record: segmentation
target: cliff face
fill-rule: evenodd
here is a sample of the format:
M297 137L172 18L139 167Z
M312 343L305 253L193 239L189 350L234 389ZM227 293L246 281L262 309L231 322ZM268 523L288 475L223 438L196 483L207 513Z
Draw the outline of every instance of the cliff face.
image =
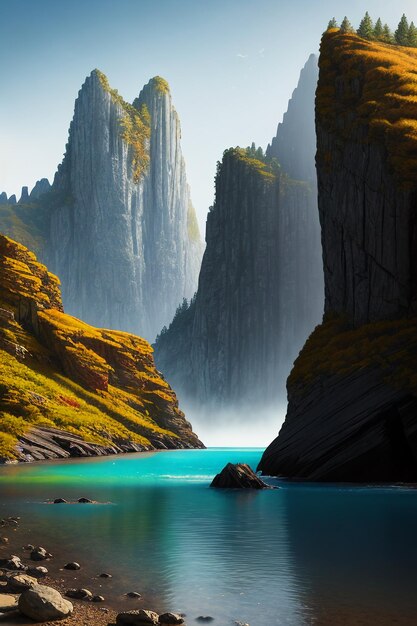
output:
M283 121L278 124L277 133L268 147L266 153L268 157L275 157L279 162L284 170L291 178L316 183L315 161L316 143L314 113L314 100L318 77L317 57L312 53L301 72L299 82L290 99L288 109L284 115Z
M198 291L195 300L178 314L169 329L159 337L155 349L158 366L168 373L185 397L195 399L204 404L234 405L258 403L265 404L278 397L281 390L279 381L283 380L297 348L321 315L322 300L317 295L321 290L321 261L319 251L318 224L314 222L315 199L309 186L289 179L278 171L272 171L260 161L247 157L245 150L226 150L216 181L216 201L207 219L206 239L207 245L200 274Z
M46 269L26 247L0 235L0 357L2 365L0 373L0 458L24 460L104 454L159 448L203 447L179 409L175 394L154 365L151 346L144 340L124 332L101 330L90 326L64 313L58 279Z
M169 328L158 337L155 347L155 357L158 365L171 379L181 397L200 406L265 406L283 396L283 382L293 360L309 332L321 320L323 303L323 283L315 182L292 180L271 153L264 159L261 150L230 149L226 151L217 173L215 202L207 218L206 243L196 298L178 312ZM291 138L299 144L286 147L300 155L303 147L294 133L302 106L291 102L284 123L278 130L278 138L273 141L274 149L284 150L281 137ZM297 91L297 98L306 98L312 109L314 98L314 85L317 74L316 62L313 56L303 71ZM304 137L307 154L313 154L315 141L308 145L309 136L314 137L314 131ZM289 157L293 175L297 173L297 160ZM305 172L300 160L298 173Z
M265 473L315 480L388 481L417 480L417 348L416 313L416 220L415 213L417 170L416 152L417 128L415 73L417 69L417 55L414 50L368 42L353 35L341 35L337 30L324 34L320 59L320 73L316 104L318 190L325 278L325 323L314 331L297 359L287 384L289 401L287 417L278 437L266 450L259 467Z
M116 91L111 89L104 75L96 69L86 80L77 98L64 159L58 169L51 192L38 198L46 188L43 182L28 197L27 190L22 202L39 200L37 205L46 212L42 226L42 242L36 248L41 257L61 279L64 304L68 311L93 324L135 332L152 340L160 328L171 319L179 302L195 292L202 253L202 245L186 179L185 167L180 144L180 125L166 81L158 77L149 82L132 105L126 103ZM0 210L0 227L5 234L14 235L5 221ZM29 223L26 232L33 228Z

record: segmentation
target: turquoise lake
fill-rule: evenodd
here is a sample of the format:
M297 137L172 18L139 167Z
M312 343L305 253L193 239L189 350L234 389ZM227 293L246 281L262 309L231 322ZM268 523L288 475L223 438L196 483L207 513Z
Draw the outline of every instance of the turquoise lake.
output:
M209 489L210 480L228 462L246 462L255 468L262 453L261 449L210 449L150 453L106 458L3 467L0 471L0 516L17 515L22 517L20 533L33 544L41 543L54 553L50 572L69 560L81 562L80 583L103 595L115 605L177 611L187 613L187 624L193 624L199 615L215 617L214 626L232 626L237 621L255 626L365 624L417 624L417 494L415 490L395 487L362 487L295 484L273 481L280 489L257 492ZM45 502L58 497L74 499L82 496L99 501L97 505L66 504L52 505ZM131 590L143 593L142 600L127 601L122 594ZM110 581L95 578L102 571L113 573Z

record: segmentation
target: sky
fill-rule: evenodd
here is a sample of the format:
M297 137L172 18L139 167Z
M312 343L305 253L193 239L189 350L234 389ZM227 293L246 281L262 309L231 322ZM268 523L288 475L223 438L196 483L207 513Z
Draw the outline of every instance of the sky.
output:
M417 3L410 1L352 0L348 2L321 0L0 0L0 82L3 91L0 100L0 190L19 195L22 185L33 186L37 179L47 177L51 181L64 152L76 96L87 75L95 68L101 69L126 100L132 101L151 76L160 75L168 80L182 127L182 144L192 196L203 234L206 213L213 200L215 167L224 150L230 146L256 144L265 147L275 133L297 81L301 69L311 52L318 54L320 35L333 15L340 21L346 13L356 27L367 9L375 20L379 16L395 28L403 12L417 23Z

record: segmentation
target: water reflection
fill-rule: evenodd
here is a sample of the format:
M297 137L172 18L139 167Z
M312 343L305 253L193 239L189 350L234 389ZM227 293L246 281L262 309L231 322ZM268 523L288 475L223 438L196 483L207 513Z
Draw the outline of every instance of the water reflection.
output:
M125 605L122 594L132 589L144 594L143 606L187 612L189 624L200 614L213 615L221 626L231 625L237 620L256 626L294 625L412 624L416 610L417 552L414 536L417 525L417 500L414 492L286 485L277 491L235 492L209 489L207 475L213 475L228 461L241 461L256 465L258 452L225 450L220 452L173 453L92 463L54 464L13 469L0 472L0 514L22 515L22 532L31 532L31 543L40 543L48 535L48 548L57 555L50 567L52 572L68 560L79 560L83 566L78 582L93 585L102 584L106 597ZM72 500L84 495L112 504L88 505L47 505L44 500L59 496ZM113 578L106 582L90 579L102 571L111 571Z
M417 547L414 539L417 520L417 500L415 492L404 490L316 487L293 486L283 491L290 558L294 569L300 599L312 612L308 623L332 626L336 624L416 624Z

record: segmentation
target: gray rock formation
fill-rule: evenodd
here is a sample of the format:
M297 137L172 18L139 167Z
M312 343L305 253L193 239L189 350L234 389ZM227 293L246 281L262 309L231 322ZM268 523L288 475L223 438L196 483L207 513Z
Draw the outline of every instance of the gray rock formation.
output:
M68 312L96 326L131 331L152 341L160 329L171 320L178 305L184 297L190 298L196 289L203 248L186 178L185 165L180 145L181 132L178 116L172 104L168 83L157 76L146 85L133 105L126 103L116 91L109 87L106 77L95 69L84 83L77 98L64 159L57 172L51 190L46 179L37 182L30 195L30 201L39 204L39 219L34 223L35 210L19 214L19 233L13 226L13 220L0 217L0 230L13 237L24 231L24 223L32 236L36 230L36 253L61 279L63 299ZM26 187L19 203L29 201ZM32 240L22 236L26 245Z
M188 188L180 143L180 124L166 82L158 78L150 80L135 102L137 109L146 104L150 117L149 168L136 183L133 175L133 148L125 141L120 130L121 122L128 114L124 102L109 89L98 71L93 71L82 87L75 105L74 119L71 124L67 152L54 181L53 189L64 201L52 212L47 258L50 268L61 278L64 304L69 312L95 325L123 329L152 339L160 328L170 320L179 302L194 293L201 259L202 247Z
M24 204L28 202L29 202L29 194L27 185L22 187L21 196L18 203L20 204Z
M314 115L314 100L318 77L318 70L317 57L312 53L301 72L298 85L293 93L286 112L283 117L283 121L278 124L277 133L268 147L266 153L268 157L275 157L279 162L284 170L291 178L315 182L316 178L315 163L316 141Z
M210 406L267 405L284 395L284 382L293 361L308 334L321 319L323 310L323 278L315 182L291 180L270 158L262 162L252 157L261 154L252 148L249 152L231 149L225 152L216 180L216 200L207 218L206 237L207 245L200 274L197 294L190 307L183 306L167 331L162 332L155 345L155 358L158 366L172 382L182 401ZM303 88L304 79L310 85L316 75L316 62L310 61L303 73L297 93L309 93L308 102L313 107L314 89ZM290 135L284 123L278 132L286 137ZM292 114L287 119L295 126L296 118ZM314 143L307 148L310 155L314 149ZM290 104L289 111L301 109ZM295 152L302 152L302 145L298 145Z
M7 196L6 192L2 192L1 194L0 192L0 204L7 204L8 202Z
M398 87L388 51L384 61L372 48L374 44L361 40L360 44L336 33L324 35L316 106L318 187L325 279L325 322L315 330L300 353L287 383L289 404L286 420L278 436L265 451L259 466L263 473L323 481L417 481L417 377L416 264L415 175L406 181L408 160L391 157L406 146L415 153L415 146L400 131L407 126L399 124L394 140L375 130L374 108L365 106L370 99L367 80L373 71L378 78L378 92L381 103L392 101ZM377 118L390 119L390 109L377 113Z
M51 186L47 178L43 178L39 180L38 180L30 193L30 199L31 201L35 200L38 200L43 194L48 192L50 190Z

